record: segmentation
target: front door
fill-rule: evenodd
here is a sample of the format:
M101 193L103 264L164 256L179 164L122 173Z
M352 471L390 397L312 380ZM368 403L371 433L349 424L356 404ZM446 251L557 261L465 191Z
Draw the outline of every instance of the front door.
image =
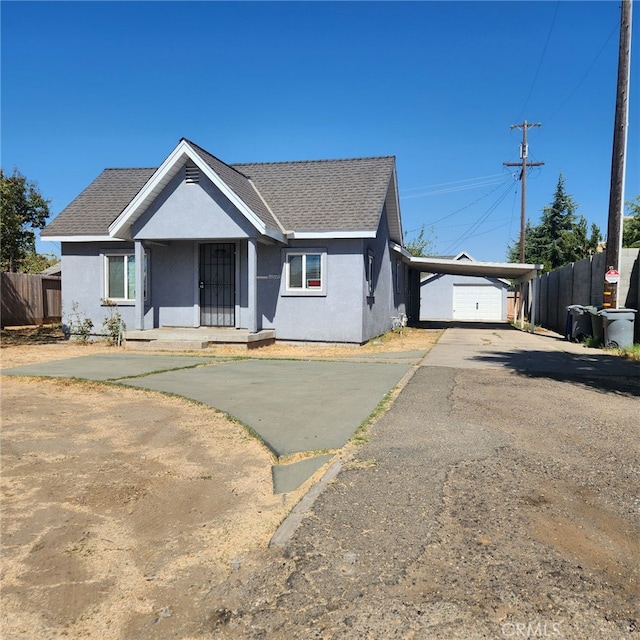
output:
M216 326L235 327L235 243L209 243L200 245L199 276L200 300L200 326Z

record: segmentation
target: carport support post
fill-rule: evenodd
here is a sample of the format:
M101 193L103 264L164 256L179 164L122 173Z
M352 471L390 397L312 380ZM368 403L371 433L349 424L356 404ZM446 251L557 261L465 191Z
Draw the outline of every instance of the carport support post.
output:
M135 305L135 330L144 330L144 298L145 288L144 275L145 271L144 262L144 249L142 241L136 240L134 244L135 264L135 284L136 288Z
M537 277L533 277L529 282L530 292L530 332L535 334L536 307L537 303Z

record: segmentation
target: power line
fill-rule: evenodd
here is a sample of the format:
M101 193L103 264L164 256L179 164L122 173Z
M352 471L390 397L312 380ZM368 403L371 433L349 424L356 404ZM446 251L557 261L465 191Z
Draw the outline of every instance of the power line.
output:
M472 184L456 186L452 187L424 193L402 196L403 200L413 199L417 198L443 194L448 193L452 193L489 186L496 184L502 184L505 180L505 175L503 172L500 179L495 178Z
M474 178L452 181L447 182L421 186L402 189L400 191L402 192L419 190L423 189L427 189L461 183L481 180L485 180L491 178L499 177L504 175L504 173L499 173L490 175Z
M518 120L522 117L530 99L537 81L539 74L547 49L551 36L560 4L560 0L557 0L551 24L542 52L529 92L519 115Z
M425 226L432 226L437 223L447 219L465 210L489 196L494 193L506 183L503 180L496 188L491 190L475 200L468 204L444 216L435 220L424 223ZM416 232L420 230L420 228L416 229L407 231L407 233L412 233Z
M511 183L490 207L472 224L471 228L459 236L456 240L452 241L444 252L445 254L449 253L473 236L476 230L481 227L484 223L500 204L502 203L516 183Z
M561 111L577 92L589 74L614 34L618 31L618 24L616 24L608 36L604 43L587 69L587 70L569 95L551 115L551 116L544 120L545 124L549 122Z

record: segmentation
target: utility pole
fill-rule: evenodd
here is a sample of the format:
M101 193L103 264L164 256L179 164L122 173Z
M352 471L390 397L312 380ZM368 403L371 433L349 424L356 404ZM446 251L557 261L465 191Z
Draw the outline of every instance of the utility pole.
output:
M622 230L627 139L628 125L628 99L630 76L630 61L632 0L622 0L617 86L611 176L606 249L606 263L608 272L618 272L617 276L605 280L604 285L603 308L618 309L618 285L620 266L620 257L622 241Z
M520 149L521 162L515 163L504 162L503 166L521 166L520 180L522 184L521 189L521 213L520 236L520 262L525 263L525 233L526 211L526 176L528 167L539 166L545 165L543 162L527 162L528 153L527 132L528 128L533 127L540 127L542 123L529 123L525 120L522 124L511 125L511 129L517 128L523 130L523 137Z

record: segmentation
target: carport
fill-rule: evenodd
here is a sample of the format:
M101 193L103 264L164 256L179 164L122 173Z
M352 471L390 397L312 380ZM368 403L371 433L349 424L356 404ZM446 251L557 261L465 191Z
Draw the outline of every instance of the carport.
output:
M537 264L487 262L475 261L462 261L451 259L432 257L415 257L408 254L405 249L398 247L394 248L403 255L404 260L415 273L427 272L437 274L461 275L483 277L510 279L518 286L520 293L520 307L519 311L521 326L524 322L524 307L522 303L525 284L528 285L528 299L530 303L530 312L529 323L533 334L535 325L535 313L537 297L537 278L539 271L543 269L543 265ZM412 279L412 287L419 279L419 274L417 278ZM412 299L415 299L415 292L412 292Z

